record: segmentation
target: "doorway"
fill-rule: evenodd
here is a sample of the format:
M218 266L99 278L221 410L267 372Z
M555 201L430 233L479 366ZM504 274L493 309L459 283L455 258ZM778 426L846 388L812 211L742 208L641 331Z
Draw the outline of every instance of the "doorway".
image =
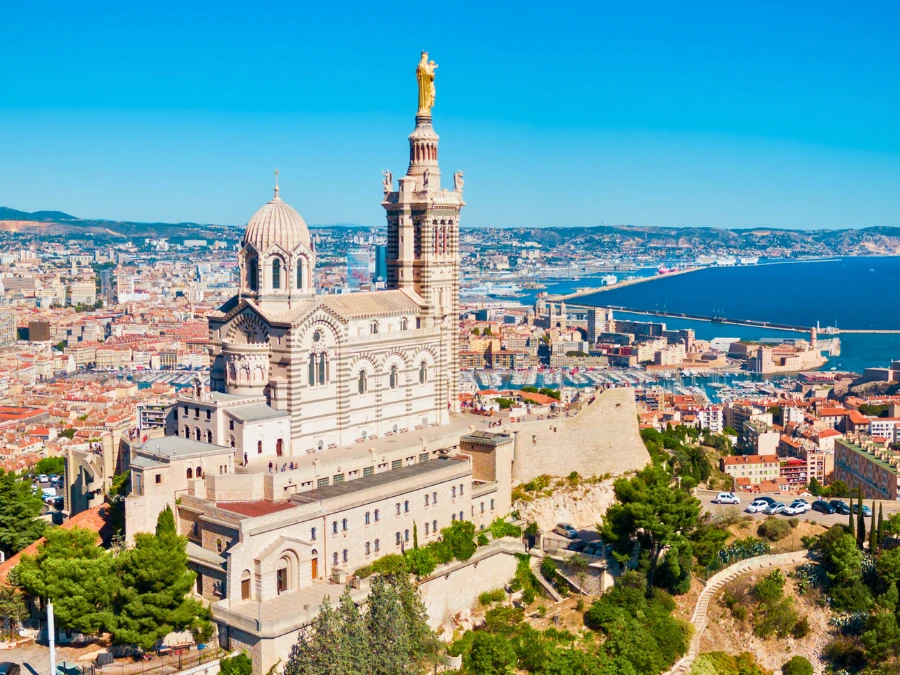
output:
M283 440L279 438L276 442L276 456L281 457L283 453Z
M311 577L314 582L318 577L318 558L314 557L311 561Z

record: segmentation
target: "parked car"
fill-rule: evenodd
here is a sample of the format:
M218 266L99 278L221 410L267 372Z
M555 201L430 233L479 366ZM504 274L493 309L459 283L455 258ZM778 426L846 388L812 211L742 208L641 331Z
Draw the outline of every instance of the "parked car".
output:
M576 540L571 542L566 546L566 550L570 551L579 552L583 552L587 546L586 542L580 540Z
M770 502L762 499L755 499L745 510L749 513L757 513L762 512L770 506Z
M569 539L573 539L577 537L577 532L574 527L570 524L566 523L560 523L554 528L554 532Z
M48 482L48 476L45 474L41 474L37 476L38 482L43 483Z
M823 513L823 514L830 515L835 513L835 508L831 504L824 500L817 500L812 503L811 510Z
M19 664L10 662L2 662L0 665L0 675L21 675L21 668Z
M873 513L871 509L866 505L862 505L862 511L863 517L872 517ZM853 513L859 513L859 506L856 502L852 506Z
M846 515L850 514L850 507L843 501L839 499L834 499L830 501L830 505L834 508L835 512L841 515Z
M595 541L588 544L585 548L583 552L588 555L598 556L602 555L603 545L601 541Z
M740 504L740 498L731 492L720 492L717 496L713 501L718 504Z
M784 512L788 505L780 502L776 502L767 508L766 508L764 512L767 515L775 515Z
M789 506L784 509L783 513L786 515L800 515L806 512L810 508L808 503L804 501L793 501Z

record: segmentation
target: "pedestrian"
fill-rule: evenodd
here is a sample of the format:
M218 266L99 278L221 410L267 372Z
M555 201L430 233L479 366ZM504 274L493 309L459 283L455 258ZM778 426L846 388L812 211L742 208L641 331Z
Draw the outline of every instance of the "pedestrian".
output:
M268 464L268 471L271 473L273 469L273 463L270 461Z
M244 466L247 466L248 464L248 455L245 451L244 453Z

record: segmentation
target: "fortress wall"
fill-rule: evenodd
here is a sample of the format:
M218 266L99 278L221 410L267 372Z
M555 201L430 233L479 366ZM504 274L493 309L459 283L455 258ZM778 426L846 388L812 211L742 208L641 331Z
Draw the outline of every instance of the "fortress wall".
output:
M611 388L599 394L593 403L585 405L575 416L517 424L512 427L517 433L513 477L514 482L525 482L542 474L565 476L574 471L585 477L638 470L650 462L650 457L640 437L633 388Z

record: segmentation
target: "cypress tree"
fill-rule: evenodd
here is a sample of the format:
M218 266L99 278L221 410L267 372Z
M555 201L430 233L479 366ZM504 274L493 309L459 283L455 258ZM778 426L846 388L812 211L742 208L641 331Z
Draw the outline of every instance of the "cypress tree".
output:
M850 535L856 539L855 518L852 507L854 501L850 498L851 506L849 511L848 522L849 520L848 531Z
M857 538L857 546L861 551L864 547L866 536L866 527L863 512L863 503L861 494L859 495L857 505L857 530L856 534Z
M869 539L869 551L871 555L875 554L877 547L877 537L876 528L874 520L875 506L874 499L872 505L873 520L870 524Z
M419 548L418 545L417 526L414 520L413 529L413 547L415 551Z
M879 503L879 508L877 524L876 544L879 549L882 545L883 539L883 503Z
M346 587L341 596L337 611L340 622L341 640L343 651L343 660L346 665L348 675L368 675L371 671L369 663L369 650L368 637L365 620L359 608L351 598L349 587Z

